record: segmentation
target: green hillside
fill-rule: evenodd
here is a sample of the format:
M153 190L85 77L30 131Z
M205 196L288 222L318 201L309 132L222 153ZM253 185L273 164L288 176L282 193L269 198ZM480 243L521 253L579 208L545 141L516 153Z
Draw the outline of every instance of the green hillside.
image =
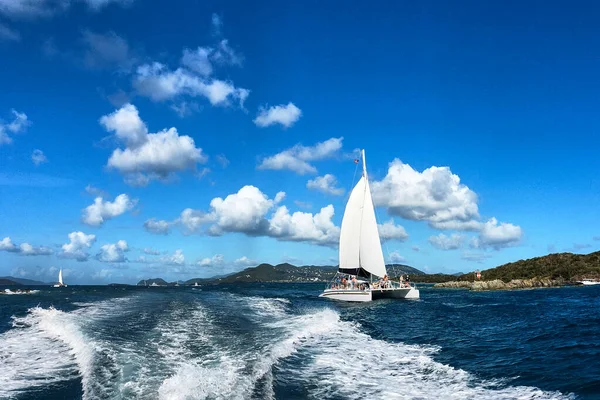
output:
M481 279L486 281L498 279L503 281L508 282L514 279L526 279L537 278L560 279L567 281L575 281L584 278L600 278L600 251L585 255L569 253L557 253L525 260L521 260L503 265L490 269L481 272ZM475 281L475 275L473 272L459 276L456 280L463 281Z

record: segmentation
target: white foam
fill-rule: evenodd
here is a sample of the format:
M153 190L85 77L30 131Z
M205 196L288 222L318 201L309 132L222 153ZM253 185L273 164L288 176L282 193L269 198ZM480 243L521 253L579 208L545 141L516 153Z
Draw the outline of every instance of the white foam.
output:
M563 399L572 398L559 393L545 392L537 388L520 386L500 387L497 382L488 382L479 380L465 371L437 362L431 357L438 349L429 347L395 344L375 339L361 332L357 324L341 321L337 313L329 312L328 319L329 330L322 329L319 334L306 341L306 356L312 357L312 361L291 371L291 379L314 389L310 389L310 397L317 398L377 399L381 398L402 399L530 399Z
M84 392L89 383L89 374L85 374L92 369L94 351L70 315L54 308L47 309L36 307L31 309L25 317L13 318L13 329L6 332L0 336L0 357L4 366L0 370L0 393L9 396L14 392L28 387L35 386L70 378L79 371L84 382Z
M34 290L24 291L20 289L16 289L19 291L14 291L10 289L4 289L4 291L3 293L7 295L15 295L34 294L39 293L39 290Z

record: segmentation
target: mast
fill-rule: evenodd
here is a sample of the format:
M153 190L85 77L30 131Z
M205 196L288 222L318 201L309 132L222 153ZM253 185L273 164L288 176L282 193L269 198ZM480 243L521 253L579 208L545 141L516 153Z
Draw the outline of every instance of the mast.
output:
M365 155L365 150L363 149L362 148L361 152L363 168L363 176L364 176L366 180L367 178L366 162Z

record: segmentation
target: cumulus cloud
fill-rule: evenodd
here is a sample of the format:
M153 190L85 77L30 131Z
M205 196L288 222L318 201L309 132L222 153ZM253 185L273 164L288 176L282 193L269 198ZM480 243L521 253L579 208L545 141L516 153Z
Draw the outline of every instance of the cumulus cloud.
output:
M12 121L8 122L0 120L0 145L4 144L8 144L12 143L13 139L10 134L18 134L24 132L31 123L28 119L27 115L12 109L11 112L13 115Z
M144 226L145 230L151 233L158 234L167 235L170 231L171 223L165 220L158 220L154 218L145 221Z
M406 261L406 258L401 255L400 254L398 251L392 251L388 256L388 258L389 262L394 263L401 263Z
M189 136L180 136L175 127L155 133L149 133L145 123L140 118L136 107L131 104L127 104L111 114L101 117L100 122L107 131L115 132L115 136L124 144L125 149L117 148L109 158L107 166L118 170L125 177L125 181L130 184L143 186L153 179L165 179L176 172L188 169L195 170L197 163L205 163L208 158L203 153L201 148L196 148L194 139Z
M19 254L25 256L31 256L48 255L53 254L53 249L43 246L35 247L28 243L24 242L19 245L14 244L10 237L6 237L0 241L0 251L5 251Z
M395 224L392 218L386 222L382 224L378 224L378 230L380 237L381 241L392 240L405 241L409 236L406 231L404 227Z
M237 193L228 195L225 199L218 197L213 199L210 204L211 212L209 213L213 218L215 223L210 229L210 234L219 235L225 232L239 232L249 234L260 234L264 232L268 229L268 221L264 218L268 211L273 207L276 202L270 199L256 187L248 185L241 188Z
M48 160L42 151L38 149L35 149L32 154L31 158L33 162L36 166L38 166L43 163L47 163L49 161Z
M181 249L177 249L174 253L165 257L161 258L162 263L169 265L184 265L185 263L185 258L182 250Z
M334 209L332 205L328 205L315 214L307 213L298 211L290 214L286 206L279 207L268 222L269 226L267 231L267 235L286 241L294 241L307 242L320 245L333 245L338 243L340 231L339 227L335 226L332 220L334 213Z
M204 97L213 105L226 106L236 103L243 108L245 101L250 93L248 89L234 87L234 83L217 79L206 79L195 74L184 68L179 68L173 71L169 70L166 66L157 62L150 64L145 64L138 67L134 79L133 84L138 93L149 98L154 101L160 101L171 100L179 96Z
M314 179L308 181L306 187L309 189L316 190L326 194L336 195L344 195L344 189L336 187L338 183L334 175L330 174L326 174L326 175L318 177Z
M220 266L224 264L224 256L221 254L217 254L210 258L204 258L198 261L197 265L205 267L209 267Z
M461 234L453 234L449 236L442 233L438 234L440 235L435 236L431 236L428 240L431 245L439 249L444 250L452 250L460 248L462 245L464 238Z
M257 168L261 170L290 170L302 175L309 173L316 173L317 169L310 162L333 157L338 153L342 146L343 137L338 138L333 138L320 142L313 146L305 146L298 144L289 149L269 157L263 159Z
M190 70L203 77L208 77L212 75L214 71L213 63L224 65L242 65L243 57L230 47L228 40L222 39L216 47L212 47L200 46L195 49L184 49L181 60L181 64Z
M506 247L517 245L520 241L522 237L522 229L518 226L508 223L498 223L497 218L492 218L483 224L478 237L473 239L471 243L471 247L476 248L486 248L490 247L497 250Z
M198 231L203 224L210 221L214 220L214 215L204 213L200 211L188 208L183 210L178 220L175 221L175 223L179 223L184 228L184 232L189 233L193 233Z
M291 102L286 105L271 106L271 108L261 107L257 116L254 120L254 123L259 127L267 127L276 124L280 124L285 128L289 128L298 121L302 114L301 110Z
M457 230L460 223L468 223L479 218L476 194L465 185L460 183L460 178L454 174L446 167L431 167L421 172L416 171L409 165L395 159L389 166L387 174L381 181L372 181L371 186L375 204L386 208L391 215L397 215L410 220L428 221L433 227L442 228L443 224L451 222L458 224L452 228Z
M249 257L243 256L234 261L235 264L240 266L244 266L248 267L249 266L253 266L257 265L257 262L254 260L247 258Z
M98 260L102 262L113 263L118 263L126 261L125 254L129 249L127 242L124 240L120 240L116 243L112 244L106 244L101 247L100 251L96 256Z
M62 244L62 253L59 255L64 258L70 258L74 259L78 261L87 261L89 257L89 253L86 251L96 242L96 236L92 234L86 234L80 231L71 232L68 236L70 243Z
M82 222L91 226L99 226L108 220L123 214L127 211L132 210L137 203L137 199L130 199L127 194L120 194L115 198L114 202L106 201L101 197L96 197L93 204L85 208L82 212Z

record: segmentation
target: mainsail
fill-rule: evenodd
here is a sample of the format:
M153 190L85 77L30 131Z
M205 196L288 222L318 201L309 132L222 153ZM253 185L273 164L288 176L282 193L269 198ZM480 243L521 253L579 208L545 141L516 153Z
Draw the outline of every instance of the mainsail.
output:
M60 285L61 285L65 284L63 282L62 272L62 269L59 270L59 274L58 281Z
M352 191L345 210L341 226L339 253L339 272L368 277L372 274L379 277L386 275L386 269L378 231L374 208L367 176L364 149L362 153L363 165L363 175Z

